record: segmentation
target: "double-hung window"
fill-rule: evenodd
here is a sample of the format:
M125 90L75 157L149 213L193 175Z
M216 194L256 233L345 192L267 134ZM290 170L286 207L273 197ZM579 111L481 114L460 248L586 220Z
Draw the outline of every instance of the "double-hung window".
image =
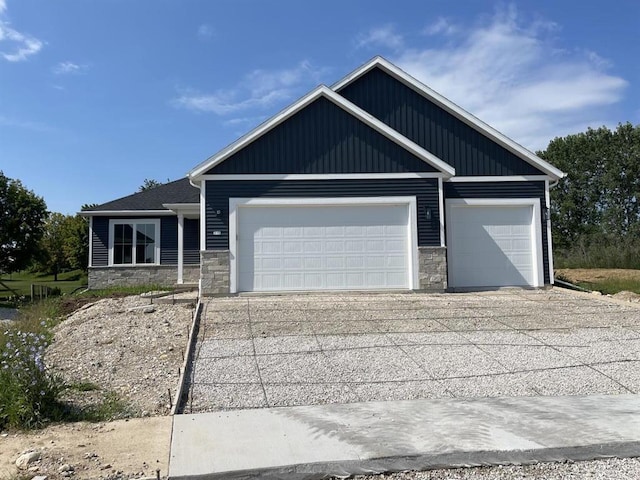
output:
M159 264L159 246L160 224L159 220L138 219L134 220L120 220L112 219L110 222L110 237L109 260L111 265L132 265Z

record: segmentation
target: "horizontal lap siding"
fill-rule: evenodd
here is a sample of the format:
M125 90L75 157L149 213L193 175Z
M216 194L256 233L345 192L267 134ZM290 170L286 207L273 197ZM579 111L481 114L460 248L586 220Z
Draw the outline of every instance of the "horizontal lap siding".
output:
M91 261L92 266L108 266L108 251L109 219L106 217L93 217L92 224L93 224L92 233L92 263Z
M183 233L184 242L183 246L184 250L184 265L196 265L200 263L199 233L200 229L199 224L200 223L199 219L184 219L184 229Z
M541 207L545 206L545 182L494 182L472 183L460 182L462 183L445 183L444 188L445 198L467 198L471 199L486 198L539 198ZM544 274L544 280L545 284L550 284L548 243L546 222L543 217L543 208L540 208L541 216L540 220L542 235L542 243Z
M399 179L397 180L345 180L323 181L206 181L206 198L207 250L229 249L229 198L283 198L298 197L302 198L319 197L374 197L397 196L416 196L418 213L418 246L440 246L439 229L438 196L437 179ZM431 221L424 220L427 207L433 212ZM214 235L213 231L220 232L220 235ZM217 214L218 209L221 213Z
M433 172L437 170L325 98L320 98L309 105L216 166L205 173L211 174L319 174Z
M177 265L178 261L178 249L177 242L178 244L177 227L177 217L163 217L161 220L161 233L160 246L161 250L160 261L161 265Z
M542 173L534 167L423 96L377 67L340 90L340 94L402 134L454 167L458 176L494 175L533 175Z

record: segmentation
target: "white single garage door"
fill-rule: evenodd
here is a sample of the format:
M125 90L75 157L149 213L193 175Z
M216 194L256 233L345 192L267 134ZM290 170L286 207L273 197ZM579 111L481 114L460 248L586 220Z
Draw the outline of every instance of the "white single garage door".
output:
M237 291L259 291L391 289L410 289L409 205L380 205L284 206L245 206L237 209Z
M536 226L533 204L495 205L470 204L464 201L448 200L447 205L447 235L449 287L539 286L536 249L539 243L536 238L539 231Z

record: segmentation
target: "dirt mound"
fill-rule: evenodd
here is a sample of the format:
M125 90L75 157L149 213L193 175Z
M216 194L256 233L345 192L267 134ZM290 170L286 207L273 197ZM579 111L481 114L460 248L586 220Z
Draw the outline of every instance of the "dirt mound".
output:
M84 305L54 329L54 341L47 351L45 359L47 364L59 372L68 384L94 384L100 387L100 391L70 391L70 398L64 399L79 406L94 402L97 394L114 391L129 405L134 413L140 415L167 414L169 410L169 395L175 393L192 318L193 306L188 304L175 305L151 304L151 300L135 296L114 299L110 298Z
M632 302L640 303L640 294L628 291L622 291L612 295L612 298Z
M555 273L557 277L563 278L572 283L580 282L595 283L603 280L615 278L613 279L633 280L640 281L640 270L624 269L557 269Z

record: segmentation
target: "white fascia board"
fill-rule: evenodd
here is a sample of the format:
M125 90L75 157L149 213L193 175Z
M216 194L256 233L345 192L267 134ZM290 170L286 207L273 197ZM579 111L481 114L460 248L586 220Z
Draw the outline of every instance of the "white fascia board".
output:
M381 173L335 174L218 174L205 174L200 177L204 180L245 180L249 181L272 180L284 181L319 180L362 180L366 179L370 180L381 179L403 179L426 178L448 178L447 174L440 172L407 172L405 173Z
M113 211L85 211L77 212L82 216L90 217L93 216L109 216L114 217L147 216L170 216L175 215L175 212L168 210L115 210Z
M381 68L398 80L447 111L471 127L503 146L528 163L543 171L555 180L563 178L566 174L517 143L454 103L380 56L377 56L333 85L332 90L336 91L344 87L377 66Z
M465 176L453 177L445 180L445 181L454 183L475 182L513 182L536 181L548 181L551 177L547 175L530 175L508 176Z
M199 211L200 203L166 203L162 206L168 210L184 212L185 211Z
M358 107L324 85L321 85L314 90L249 133L205 161L189 172L189 178L194 181L200 181L203 174L275 127L319 98L324 97L400 146L448 176L455 176L455 169L445 162L402 135L368 113Z

